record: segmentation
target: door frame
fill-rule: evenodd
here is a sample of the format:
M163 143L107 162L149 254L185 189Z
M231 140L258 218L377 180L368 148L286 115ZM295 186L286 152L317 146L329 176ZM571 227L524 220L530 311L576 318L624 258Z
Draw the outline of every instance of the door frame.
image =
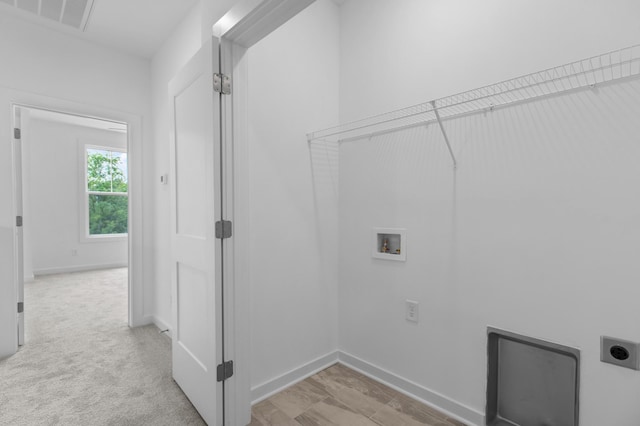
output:
M19 107L46 110L84 117L100 119L127 124L127 141L129 176L129 222L128 245L128 326L134 327L150 323L149 318L144 316L143 249L143 226L142 221L143 211L142 148L143 137L142 117L138 115L83 103L79 103L32 93L10 89L0 90L0 103L4 104L9 118L7 122L11 125L11 136L13 136L14 116L14 108ZM16 204L16 192L18 188L14 180L12 188L11 211L15 213L19 212L19 208ZM17 250L15 236L13 249L16 266L24 254ZM14 271L14 282L0 285L12 285L17 300L17 275L20 271ZM17 165L15 155L11 162L14 179ZM16 335L16 339L12 347L14 354L18 348L18 340ZM8 325L17 329L17 316L16 323ZM29 307L25 305L25 311L27 315Z
M222 73L232 77L231 96L224 96L221 103L222 119L223 169L225 185L223 192L224 216L233 221L233 238L223 240L225 254L224 261L224 322L225 358L233 360L236 367L234 377L227 381L224 402L228 425L249 424L251 419L250 335L251 331L250 292L250 228L249 213L251 208L250 185L248 97L248 78L249 66L246 54L251 47L316 1L314 0L241 0L212 27L213 37L220 39L220 63Z
M12 108L12 125L14 132L12 143L13 179L13 197L16 220L19 217L23 218L24 212L24 189L23 182L24 170L22 162L23 157L22 142L22 135L16 135L16 129L21 132L22 128L22 110L14 105ZM16 223L14 235L14 249L16 253L14 257L15 261L14 268L14 278L17 295L17 304L24 306L24 229L21 223ZM23 345L25 336L24 323L25 314L23 310L18 309L17 330L18 328L18 346Z

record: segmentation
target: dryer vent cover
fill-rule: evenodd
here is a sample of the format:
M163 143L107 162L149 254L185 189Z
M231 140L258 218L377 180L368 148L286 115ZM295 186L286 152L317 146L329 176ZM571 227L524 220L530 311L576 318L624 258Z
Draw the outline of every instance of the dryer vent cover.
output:
M486 424L492 426L578 426L579 368L579 350L497 329L488 328L488 368Z

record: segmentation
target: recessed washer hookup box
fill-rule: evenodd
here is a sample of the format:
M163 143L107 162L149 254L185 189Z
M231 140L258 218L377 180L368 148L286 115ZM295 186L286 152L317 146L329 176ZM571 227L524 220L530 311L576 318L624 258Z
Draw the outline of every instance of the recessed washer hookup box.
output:
M579 402L579 371L580 353L577 349L489 327L488 332L488 367L486 424L490 426L578 426Z

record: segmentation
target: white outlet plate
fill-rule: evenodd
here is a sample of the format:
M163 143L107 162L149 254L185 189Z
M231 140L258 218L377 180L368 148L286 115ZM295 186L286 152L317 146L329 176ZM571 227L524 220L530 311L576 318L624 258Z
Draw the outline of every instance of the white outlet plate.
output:
M419 305L418 301L406 300L405 307L406 305L406 315L405 317L407 321L418 323L419 319Z
M601 361L607 363L635 370L640 370L640 343L630 341L606 336L601 336Z

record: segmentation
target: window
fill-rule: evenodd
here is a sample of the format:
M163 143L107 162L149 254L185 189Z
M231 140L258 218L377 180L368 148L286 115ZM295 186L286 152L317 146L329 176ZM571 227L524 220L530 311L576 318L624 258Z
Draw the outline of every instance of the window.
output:
M121 236L128 233L128 188L127 153L112 148L92 147L86 147L86 200L88 221L87 231L88 237L114 236Z

